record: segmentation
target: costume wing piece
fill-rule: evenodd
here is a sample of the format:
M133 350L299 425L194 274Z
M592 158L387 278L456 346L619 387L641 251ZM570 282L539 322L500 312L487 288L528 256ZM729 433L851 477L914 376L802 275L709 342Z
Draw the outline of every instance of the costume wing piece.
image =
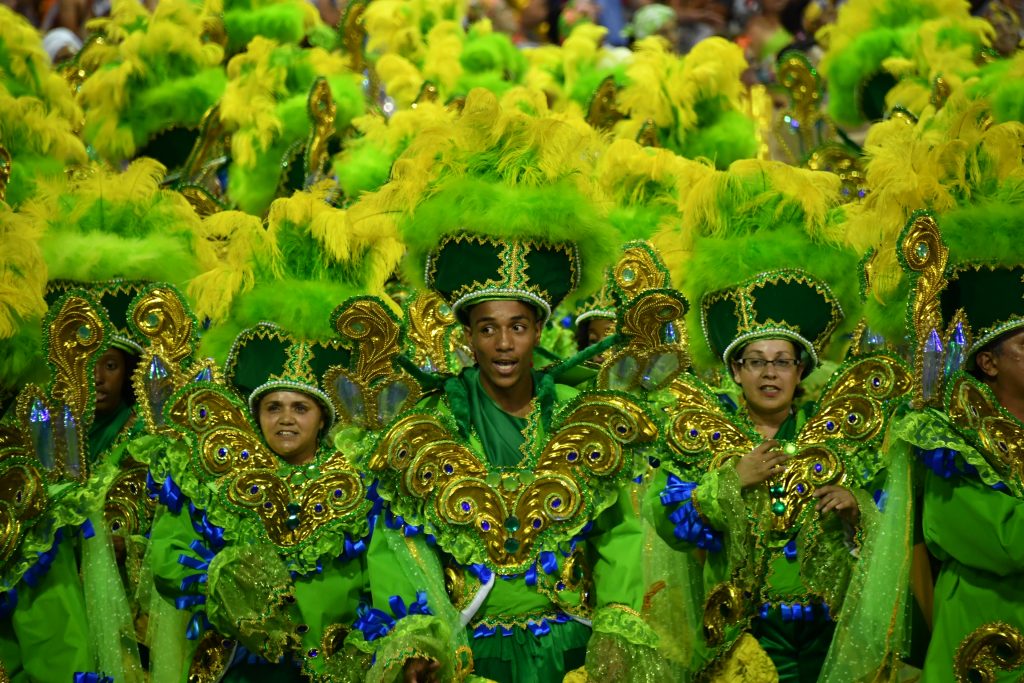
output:
M681 470L679 474L699 478L700 474L721 465L728 458L748 453L762 440L753 427L737 416L728 414L712 391L702 382L690 373L683 373L676 377L667 389L675 400L673 405L667 411L666 440L670 448L671 457Z
M596 502L594 494L629 474L622 446L653 440L658 432L653 422L634 401L613 393L592 393L569 404L555 420L550 438L525 455L521 466L511 470L493 469L457 438L454 424L446 424L434 414L416 411L397 419L380 441L370 461L370 470L398 477L400 493L422 501L422 515L434 528L462 527L461 537L472 539L473 551L456 558L462 563L483 562L503 573L523 571L536 561L537 549L569 538L594 517Z
M174 393L166 403L163 414L163 429L172 432L189 445L191 456L188 465L190 472L200 483L217 490L216 499L224 501L239 514L257 523L272 543L285 550L306 542L329 526L344 520L347 516L366 505L365 488L358 474L341 453L336 453L318 466L315 478L294 482L280 473L282 462L263 442L244 402L229 389L217 382L197 382L186 386Z

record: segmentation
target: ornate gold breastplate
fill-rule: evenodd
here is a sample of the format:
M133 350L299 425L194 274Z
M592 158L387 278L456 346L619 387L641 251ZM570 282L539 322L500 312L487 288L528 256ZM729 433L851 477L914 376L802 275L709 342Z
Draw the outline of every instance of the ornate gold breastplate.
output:
M609 392L590 394L569 404L554 420L551 436L514 471L491 468L456 436L454 424L429 412L415 410L398 419L379 442L370 461L370 469L391 482L398 496L410 496L421 508L424 519L435 529L443 547L447 533L468 537L479 551L456 559L463 563L482 562L503 575L521 571L534 562L538 551L568 539L599 512L601 493L608 494L631 473L623 446L653 441L657 433L654 424L639 406L627 397Z

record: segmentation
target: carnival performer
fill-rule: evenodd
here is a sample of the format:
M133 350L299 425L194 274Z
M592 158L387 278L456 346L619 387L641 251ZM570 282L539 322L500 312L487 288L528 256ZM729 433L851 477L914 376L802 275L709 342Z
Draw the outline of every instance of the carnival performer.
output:
M739 401L713 393L694 379L678 389L670 439L676 454L663 464L666 484L660 492L662 537L686 552L700 552L704 563L704 652L694 664L720 680L818 681L833 643L837 616L849 607L848 587L857 573L859 548L872 537L879 513L871 496L881 490L879 446L888 402L906 390L909 375L895 357L850 358L827 383L819 402L796 403L801 380L820 363L824 348L856 301L849 275L856 263L855 254L826 241L824 228L837 193L831 179L770 164L742 163L693 191L690 200L699 213L701 201L729 192L719 211L695 225L694 257L687 266L684 290L700 302L699 327L708 346L694 351L699 360L709 349L741 391ZM808 191L799 200L778 189L789 174L800 174ZM886 367L877 384L865 386L861 374ZM862 408L847 414L842 406L853 395ZM868 661L875 655L865 640L862 654ZM881 659L866 666L878 669L887 663Z
M638 404L617 393L576 391L558 382L554 371L538 371L532 362L544 325L554 307L582 280L593 292L616 243L613 231L585 201L588 175L577 168L587 157L562 151L599 143L590 129L547 117L542 100L530 99L537 116L498 102L493 95L476 89L470 95L454 130L425 130L395 164L391 182L361 202L369 215L397 215L409 252L407 273L421 279L449 305L474 364L448 376L420 377L425 396L413 410L405 410L368 443L367 467L379 478L378 490L406 535L423 535L435 542L445 565L450 597L470 638L474 675L498 681L561 681L565 674L593 660L609 662L608 676L620 680L658 669L655 638L640 616L644 587L637 574L640 534L625 521L619 494L634 474L627 446L653 439L653 425ZM401 638L388 645L389 634L377 652L376 666L416 673L406 662ZM541 144L540 129L565 144ZM592 409L608 416L597 422L587 416ZM533 153L548 157L535 166Z
M916 297L908 319L917 331L916 354L921 371L915 397L915 407L891 427L892 450L911 452L924 467L921 515L924 539L930 551L941 563L935 587L934 622L921 680L932 682L984 679L995 681L1018 680L1023 670L1018 659L989 653L1014 652L1024 640L1024 581L1024 563L1019 542L1024 516L1024 490L1017 452L1022 427L1021 350L1024 339L1024 312L1015 293L1024 268L1012 227L1020 208L1015 183L1011 180L994 193L936 217L923 213L910 220L902 236L901 249Z

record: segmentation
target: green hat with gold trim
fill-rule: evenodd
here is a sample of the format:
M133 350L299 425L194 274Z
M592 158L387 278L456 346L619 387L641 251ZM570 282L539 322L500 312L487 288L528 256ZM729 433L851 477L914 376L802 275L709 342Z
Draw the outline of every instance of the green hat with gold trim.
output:
M330 367L348 362L349 354L341 345L340 340L308 340L297 338L273 323L263 322L239 334L230 350L224 368L224 376L247 400L251 410L255 415L260 397L272 391L294 391L306 394L316 399L327 414L326 428L330 429L337 417L337 409L322 385L324 374Z
M1024 328L1024 265L964 264L954 267L948 275L948 283L940 298L944 320L953 321L958 311L963 311L965 325L970 327L966 337L971 340L966 355L968 366L972 364L974 355L984 346L1005 334Z
M842 308L828 286L802 270L794 269L782 269L761 273L746 280L734 287L707 294L701 302L701 324L709 346L726 363L730 362L735 351L756 340L780 338L793 341L805 350L809 357L807 373L819 362L819 353L843 318Z
M607 283L595 294L583 300L576 308L575 324L578 326L586 321L594 319L606 319L615 320L617 316L617 307L610 288Z
M427 286L437 291L459 317L474 304L497 300L523 301L533 305L538 311L539 317L546 321L552 311L577 285L579 278L579 256L577 246L571 242L522 241L500 240L481 235L460 233L444 237L427 259L425 277Z

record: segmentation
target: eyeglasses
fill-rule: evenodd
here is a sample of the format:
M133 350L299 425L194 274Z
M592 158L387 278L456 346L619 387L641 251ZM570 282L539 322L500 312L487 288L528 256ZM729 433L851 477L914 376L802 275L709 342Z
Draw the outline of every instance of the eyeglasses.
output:
M775 369L783 372L787 372L795 369L800 362L798 359L787 358L781 359L769 360L761 358L742 358L735 361L741 367L755 372L762 371L771 364Z

